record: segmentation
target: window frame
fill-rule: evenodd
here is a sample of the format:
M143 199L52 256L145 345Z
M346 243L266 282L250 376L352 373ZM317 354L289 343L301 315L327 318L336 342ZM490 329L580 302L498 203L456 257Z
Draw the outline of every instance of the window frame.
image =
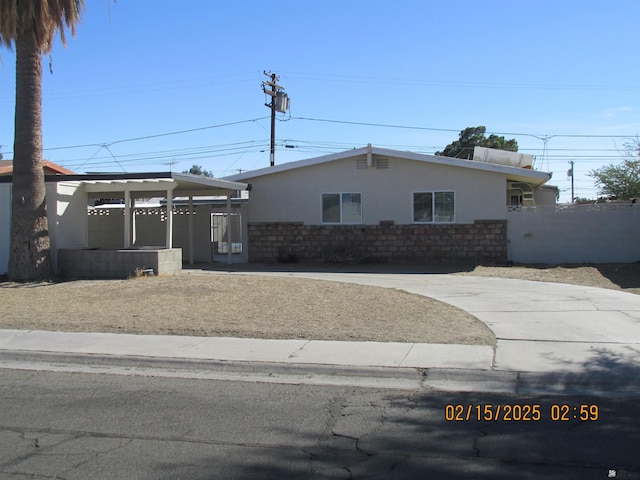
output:
M455 190L416 190L411 193L411 213L412 223L417 224L452 224L456 223L457 211L457 202L456 198L457 196ZM438 221L436 218L436 198L438 193L449 194L453 194L453 211L452 220L442 221ZM416 220L415 213L416 215L415 206L416 194L431 194L431 221L424 221Z
M321 224L332 225L338 225L342 224L347 225L357 225L362 224L363 220L363 196L362 192L351 191L351 192L321 192L320 204ZM360 199L359 206L360 206L359 210L359 221L355 222L348 222L344 221L343 200L343 195L359 195ZM324 221L324 195L338 195L339 199L339 221Z

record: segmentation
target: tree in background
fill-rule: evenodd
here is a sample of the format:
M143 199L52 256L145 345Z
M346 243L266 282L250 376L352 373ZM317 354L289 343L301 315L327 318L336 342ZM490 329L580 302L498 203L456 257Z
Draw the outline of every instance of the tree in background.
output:
M48 226L46 212L44 174L42 160L42 54L51 51L55 34L59 32L63 45L65 41L64 28L70 28L73 35L84 6L84 0L0 0L0 43L10 48L15 44L16 58L16 85L15 130L13 155L11 228L8 277L13 281L34 281L49 278L52 274Z
M200 175L211 178L214 177L213 172L207 170L202 167L202 166L194 164L189 170L186 170L181 173L187 173L196 175Z
M599 169L592 170L587 174L594 179L594 183L600 190L599 195L613 196L620 200L627 200L633 198L640 198L640 139L637 138L624 144L624 154L625 158L621 164L605 166Z
M518 145L516 139L506 140L504 136L498 136L492 133L489 137L485 137L486 129L485 125L476 127L469 127L459 133L459 139L446 146L443 151L436 152L436 155L467 159L471 159L473 156L474 147L478 146L503 150L518 152Z

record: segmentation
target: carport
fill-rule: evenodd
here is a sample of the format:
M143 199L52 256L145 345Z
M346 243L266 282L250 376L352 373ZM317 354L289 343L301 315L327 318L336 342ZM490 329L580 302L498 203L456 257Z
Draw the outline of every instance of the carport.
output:
M90 199L122 199L124 204L122 248L115 250L93 249L85 248L63 248L58 251L58 269L61 274L85 276L102 268L116 272L115 262L126 263L130 269L132 262L152 262L157 275L162 269L162 262L166 264L179 262L181 269L182 256L181 249L173 249L173 198L178 197L188 197L188 214L189 263L194 264L193 251L193 225L194 197L226 197L226 215L229 219L231 215L232 198L237 196L240 191L250 190L250 185L246 183L234 182L185 173L164 172L160 173L61 175L46 179L60 184L73 185L84 194L85 203ZM135 228L136 217L133 213L136 206L136 199L159 197L166 198L166 237L163 246L159 246L160 242L149 246L136 245ZM226 240L230 246L233 240L231 229L227 229ZM232 249L228 249L228 263L232 263ZM124 265L118 272L125 270Z

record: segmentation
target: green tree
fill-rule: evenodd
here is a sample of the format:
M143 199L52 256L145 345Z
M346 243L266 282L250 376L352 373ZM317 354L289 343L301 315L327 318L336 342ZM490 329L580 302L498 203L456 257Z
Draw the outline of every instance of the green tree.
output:
M510 151L518 152L518 145L516 139L506 140L504 136L499 136L492 133L489 137L485 137L486 129L485 125L476 127L469 127L459 133L459 139L446 146L443 151L436 152L436 155L467 159L471 159L473 156L474 147L478 146L491 148Z
M194 164L189 170L185 170L181 173L187 173L196 175L200 175L212 178L213 176L214 178L213 172L209 171L205 169L200 165L196 165Z
M625 158L621 164L604 166L598 169L591 170L587 175L593 178L596 186L599 187L599 195L614 196L618 199L623 200L634 198L640 198L640 140L636 139L624 144L624 152Z
M50 244L46 211L44 173L42 163L42 54L51 51L54 37L58 31L64 45L65 41L65 27L70 28L73 35L84 5L84 0L0 0L0 43L12 48L15 44L16 60L16 85L15 130L13 156L13 177L9 265L8 278L13 281L30 281L46 279L51 276Z

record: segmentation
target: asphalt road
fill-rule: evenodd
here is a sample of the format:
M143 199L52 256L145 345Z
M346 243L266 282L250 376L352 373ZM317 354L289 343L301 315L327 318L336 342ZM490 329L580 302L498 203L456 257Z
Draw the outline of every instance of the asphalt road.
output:
M7 369L0 370L0 479L44 478L71 479L308 479L312 478L459 479L484 478L507 479L597 479L614 478L640 478L640 460L638 456L640 407L637 399L554 396L539 397L478 393L443 393L421 388L401 390L344 386L321 386L73 373L20 371Z

